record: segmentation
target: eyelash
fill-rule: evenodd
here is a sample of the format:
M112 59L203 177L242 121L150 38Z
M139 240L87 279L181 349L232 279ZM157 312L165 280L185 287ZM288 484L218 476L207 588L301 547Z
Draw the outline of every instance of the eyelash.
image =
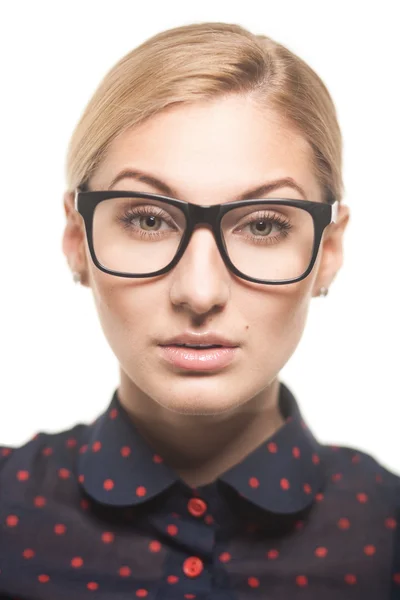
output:
M174 223L167 213L155 206L141 206L143 207L131 208L127 208L119 220L120 220L126 229L130 229L132 225L131 222L133 218L147 216L158 217L162 219L171 226L174 227ZM292 226L288 220L279 215L266 215L265 213L260 215L254 216L242 225L241 228L242 228L258 220L266 220L281 228L280 235L286 237L292 228ZM141 237L151 237L155 238L160 237L164 234L157 231L158 232L146 232L139 229L137 230ZM254 243L273 243L274 238L266 238L254 236L249 236Z
M174 226L174 222L170 219L169 215L157 207L141 206L143 207L131 208L126 209L121 219L120 220L127 229L131 228L131 222L133 218L146 216L159 217L163 219L167 223L171 226ZM162 234L158 232L143 232L139 229L139 234L148 236L149 234L154 237L157 237Z
M244 227L250 224L259 220L265 220L277 225L281 228L279 234L286 238L293 226L291 225L289 221L282 216L278 215L270 215L262 214L259 216L253 217L242 225L241 227ZM257 244L258 243L273 243L274 238L265 238L261 237L252 237L252 241Z

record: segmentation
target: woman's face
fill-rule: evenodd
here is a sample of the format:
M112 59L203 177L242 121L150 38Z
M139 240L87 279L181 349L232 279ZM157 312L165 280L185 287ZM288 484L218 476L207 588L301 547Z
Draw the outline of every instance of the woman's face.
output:
M66 194L65 202L69 223L65 230L63 247L71 268L84 274L84 282L91 287L104 333L121 366L122 384L136 402L153 401L165 409L178 413L226 416L229 411L240 411L251 399L256 405L297 347L304 328L311 298L318 295L320 286L329 287L342 261L341 239L346 221L347 207L340 207L339 224L330 226L325 232L314 269L307 278L295 284L271 286L248 282L232 274L224 264L210 228L206 225L195 230L185 253L173 270L161 276L145 279L129 279L106 274L95 267L90 257L81 217L70 211L72 196ZM196 204L208 205L229 202L247 191L279 178L292 178L304 191L306 200L322 201L321 192L312 171L310 147L295 131L287 129L274 112L262 112L246 97L232 96L224 99L174 107L114 140L105 159L89 183L90 190L105 190L123 169L141 170L163 181L175 191L177 198ZM238 347L234 361L221 370L204 373L183 371L172 366L161 357L159 343L186 331L197 332L217 332L236 342ZM114 189L161 193L160 189L140 180L126 177L114 185ZM262 197L304 199L298 190L285 185Z

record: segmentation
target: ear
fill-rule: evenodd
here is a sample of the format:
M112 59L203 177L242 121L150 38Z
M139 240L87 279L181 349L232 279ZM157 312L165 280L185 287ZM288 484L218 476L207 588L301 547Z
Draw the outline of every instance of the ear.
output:
M78 271L81 275L81 284L89 287L88 276L88 270L87 257L85 249L86 234L84 222L82 216L75 210L74 203L74 192L64 192L64 208L67 221L62 240L62 250L67 259L71 271Z
M343 261L343 236L350 218L350 214L348 206L339 204L337 223L331 223L325 230L321 242L321 246L320 250L321 254L317 276L314 283L313 296L319 296L319 291L322 286L329 288L342 265Z

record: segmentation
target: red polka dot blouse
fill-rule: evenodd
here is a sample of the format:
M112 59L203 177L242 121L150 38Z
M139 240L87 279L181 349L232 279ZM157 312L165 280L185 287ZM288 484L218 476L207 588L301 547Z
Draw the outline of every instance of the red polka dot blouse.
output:
M70 429L54 434L40 432L22 447L0 447L0 600L126 600L136 598L159 600L367 600L400 599L400 478L367 454L352 448L320 444L306 425L292 392L281 382L279 404L285 423L277 432L244 459L213 482L198 488L189 487L143 439L119 401L116 389L108 408L91 425L79 423Z

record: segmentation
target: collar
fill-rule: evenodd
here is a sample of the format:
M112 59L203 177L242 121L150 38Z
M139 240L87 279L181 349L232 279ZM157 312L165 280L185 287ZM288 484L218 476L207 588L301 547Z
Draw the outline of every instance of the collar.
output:
M280 429L245 458L218 478L233 488L243 497L262 508L277 513L294 513L304 509L313 503L315 494L322 489L325 477L323 468L322 453L323 448L313 435L303 419L295 398L286 385L280 382L279 407L285 422ZM101 503L113 506L133 506L138 505L154 497L180 480L176 472L163 462L162 457L156 454L140 434L120 402L117 388L108 407L89 427L85 445L80 447L79 464L79 482L89 496Z

